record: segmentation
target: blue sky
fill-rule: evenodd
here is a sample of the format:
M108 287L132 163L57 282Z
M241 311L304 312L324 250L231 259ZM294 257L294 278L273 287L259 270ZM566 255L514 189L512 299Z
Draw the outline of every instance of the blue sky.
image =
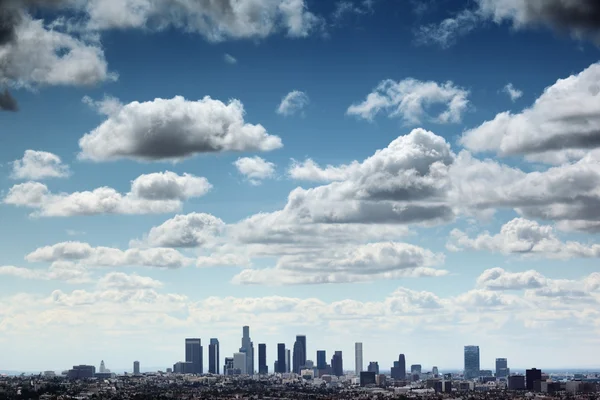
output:
M600 125L598 48L600 27L580 14L587 1L575 0L555 15L533 0L391 1L238 0L231 9L194 1L129 1L62 1L57 8L38 0L28 10L9 0L3 7L14 17L14 33L0 38L0 83L6 90L0 108L12 108L7 96L19 103L17 112L0 112L0 233L2 248L0 263L0 369L58 369L105 359L108 367L125 368L134 361L165 368L182 358L184 337L219 338L224 356L238 349L242 325L250 324L253 341L267 343L271 365L278 341L292 345L295 333L307 334L309 355L318 349L343 350L350 369L355 341L363 341L366 359L389 365L402 351L409 362L449 369L462 367L462 345L480 344L483 366L491 368L496 357L507 357L512 367L599 367L588 348L598 345L600 282L597 245L600 166L597 137Z

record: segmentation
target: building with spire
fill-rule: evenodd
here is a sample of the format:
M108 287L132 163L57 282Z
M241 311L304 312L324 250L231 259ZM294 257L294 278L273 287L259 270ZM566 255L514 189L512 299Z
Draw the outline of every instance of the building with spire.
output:
M243 329L242 345L238 352L246 354L246 374L250 375L254 375L254 350L253 343L251 340L249 330L249 326L244 326Z

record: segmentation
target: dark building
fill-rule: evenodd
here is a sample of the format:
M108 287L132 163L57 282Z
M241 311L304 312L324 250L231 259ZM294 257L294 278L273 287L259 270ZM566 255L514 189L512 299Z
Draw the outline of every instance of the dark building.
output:
M317 353L317 369L319 370L323 370L327 368L326 355L326 351L324 350L318 350Z
M450 381L444 381L444 393L452 393L452 382Z
M422 366L419 364L415 364L411 365L411 374L419 374L419 376L422 372Z
M211 338L209 348L209 373L214 374L219 374L220 368L219 362L220 358L219 341L215 338Z
M184 373L199 374L203 374L203 348L201 344L201 339L197 338L189 338L185 340L186 349L185 354L185 361L192 363L191 371Z
M277 346L277 355L278 353L277 362L277 368L275 372L278 373L286 373L286 351L285 344L280 342Z
M140 362L138 361L134 361L133 367L133 371L134 375L140 375Z
M377 375L379 375L379 367L378 362L370 362L368 366L367 372L373 372Z
M496 358L496 377L499 378L505 378L509 376L510 374L507 363L507 359L505 358Z
M70 370L68 371L67 376L70 379L81 379L92 378L96 375L96 370L95 366L79 365L80 366L75 366Z
M234 358L232 357L227 357L225 358L224 367L224 375L233 375L234 373Z
M479 346L464 346L464 379L473 379L479 377L480 373L480 355Z
M525 376L521 375L513 375L508 377L508 389L511 390L525 390L526 388L525 380Z
M259 374L264 375L268 374L268 368L266 360L266 344L262 343L258 345L258 352Z
M391 369L391 375L392 379L401 380L407 379L406 378L406 363L404 354L400 354L399 356L399 360L394 362L394 366Z
M360 386L364 387L370 385L376 385L376 373L371 371L367 372L364 371L360 373Z
M306 336L298 335L294 344L293 351L293 368L292 372L299 374L302 366L306 365Z
M532 369L527 369L526 372L526 389L529 390L534 390L534 382L537 381L541 381L542 377L542 371L538 369L534 368Z
M179 374L194 374L195 368L194 364L191 362L179 362L175 364L174 363L173 369L174 373Z
M334 355L331 361L331 365L333 372L333 374L339 377L344 375L343 368L343 362L342 351L335 351Z

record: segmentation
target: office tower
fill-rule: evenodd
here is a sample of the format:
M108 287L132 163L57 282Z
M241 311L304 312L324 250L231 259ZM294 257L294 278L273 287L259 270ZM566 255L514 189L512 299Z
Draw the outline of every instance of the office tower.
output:
M421 375L422 371L422 367L421 364L415 364L411 365L411 374L416 374Z
M509 371L506 358L496 358L496 378L505 378L509 376Z
M106 370L104 361L102 360L100 364L99 372L101 373L105 373L105 369Z
M286 355L285 359L286 367L286 372L289 373L291 372L291 351L290 349L286 349Z
M437 378L439 374L439 371L437 366L434 366L432 369L432 374L434 378Z
M360 372L364 371L363 370L363 344L360 342L356 342L355 345L355 374L360 377Z
M464 379L473 379L478 377L480 373L480 357L479 346L464 346Z
M534 368L530 369L526 369L526 389L529 390L533 390L534 388L534 382L542 379L542 371L538 369Z
M324 350L318 350L317 353L317 369L319 370L323 370L327 368L326 355L326 351Z
M140 373L140 362L138 361L134 361L133 367L133 371L134 375L139 375Z
M243 329L242 345L238 352L246 353L246 361L247 365L245 369L246 369L248 375L253 375L254 371L254 350L253 343L250 338L249 330L249 326L244 326Z
M379 367L378 362L370 362L368 366L368 372L373 372L377 375L379 375Z
M239 370L239 373L243 375L247 375L248 374L247 369L248 365L247 360L247 354L242 352L237 352L239 353L234 353L233 358L233 367L235 371Z
M364 372L364 371L360 373L360 386L362 387L370 385L375 385L376 383L376 374L373 372Z
M209 346L209 373L214 374L219 374L220 368L219 362L220 358L220 354L219 341L215 338L211 338Z
M285 344L280 342L277 346L277 355L278 353L277 362L277 366L275 372L278 373L285 373L286 371L286 353Z
M80 366L75 366L70 370L68 371L67 376L70 379L81 379L92 378L96 375L96 370L95 366L79 365Z
M192 362L179 362L175 364L174 363L173 369L174 373L179 374L194 374L195 366Z
M258 373L262 375L267 375L268 373L268 367L266 361L266 344L262 343L258 345Z
M508 389L511 390L524 390L526 389L525 376L521 375L514 375L508 377Z
M333 372L333 374L339 377L344 375L343 370L343 364L342 351L335 351L334 355L331 361L331 365Z
M298 335L294 344L293 351L293 372L299 375L301 369L306 363L306 336L302 335Z
M203 374L203 348L201 344L201 339L197 338L189 338L185 340L186 347L185 356L185 361L192 363L191 371L185 373L198 374Z
M234 363L234 359L230 357L226 357L224 363L224 370L223 374L226 375L233 375Z
M406 362L404 353L399 355L398 367L400 370L399 374L399 379L403 380L406 379Z

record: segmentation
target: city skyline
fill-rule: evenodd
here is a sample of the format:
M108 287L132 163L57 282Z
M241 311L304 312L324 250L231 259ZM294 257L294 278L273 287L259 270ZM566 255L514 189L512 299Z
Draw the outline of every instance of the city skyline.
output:
M362 371L373 361L387 371L404 353L406 366L459 370L465 368L465 346L479 345L479 370L494 370L498 359L508 359L508 368L600 368L600 269L600 22L585 15L600 15L600 1L583 0L179 0L0 0L0 370L39 371L105 361L109 369L160 366L198 371L258 368L259 344L266 344L264 358L270 373L278 356L286 371L316 358L316 350L326 350L325 363L336 367L340 350L345 370L356 370L356 343L363 343Z

